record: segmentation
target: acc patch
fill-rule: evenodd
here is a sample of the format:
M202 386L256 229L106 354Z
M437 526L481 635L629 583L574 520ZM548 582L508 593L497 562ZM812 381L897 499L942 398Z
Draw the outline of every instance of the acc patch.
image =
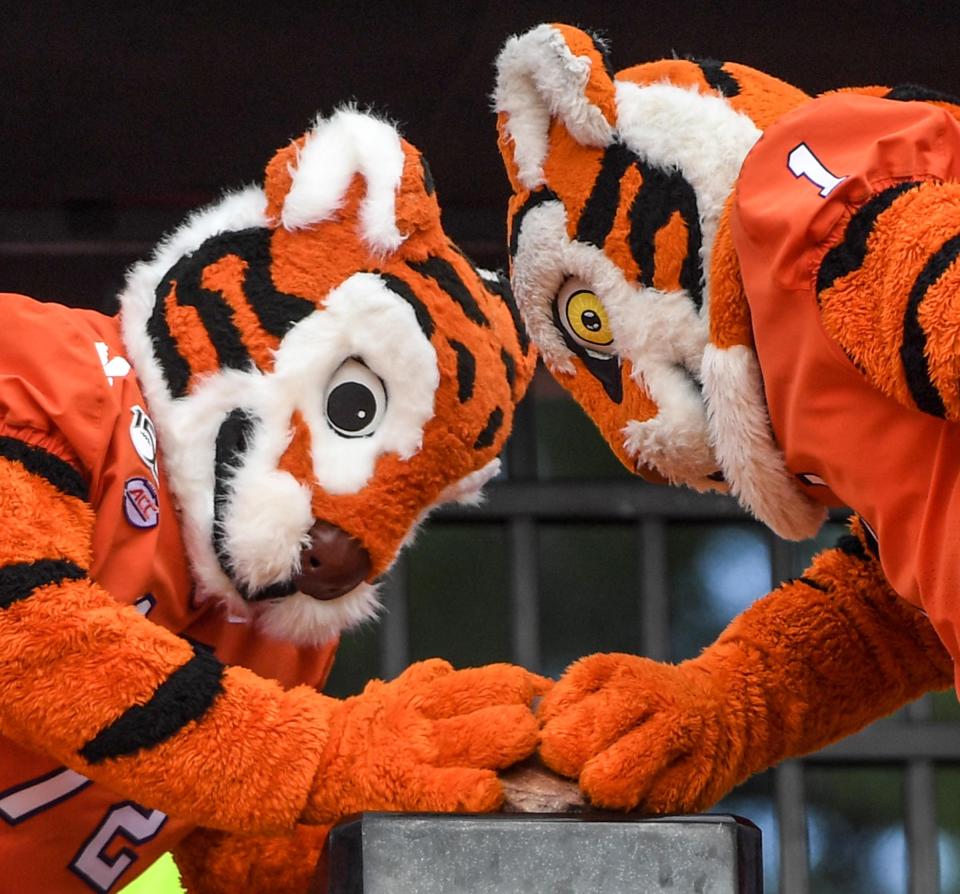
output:
M137 476L127 479L124 485L124 494L123 498L125 515L128 521L137 528L146 529L155 527L159 521L159 499L157 491L151 482L146 477Z

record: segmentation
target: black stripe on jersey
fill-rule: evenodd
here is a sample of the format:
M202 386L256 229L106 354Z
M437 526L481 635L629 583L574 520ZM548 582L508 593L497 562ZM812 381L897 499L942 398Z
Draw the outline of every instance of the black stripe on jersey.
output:
M514 359L505 349L501 348L500 356L505 370L506 379L512 394L516 379L516 368Z
M458 341L450 340L449 343L456 353L457 361L458 399L463 404L473 396L476 368L476 361L473 355L467 347Z
M484 428L478 436L473 446L474 449L482 449L488 447L494 442L496 435L503 423L503 410L498 406L492 411Z
M42 448L28 444L16 438L3 436L0 440L0 456L19 463L30 473L41 477L63 494L87 501L89 496L88 486L82 474L70 464Z
M499 297L507 308L511 316L521 349L526 355L530 345L530 338L522 321L517 303L508 279L500 270L494 271L496 275L496 281L481 276L481 280L486 290L491 294Z
M893 204L900 195L921 185L919 181L907 181L888 188L880 192L859 208L851 218L845 231L843 241L826 253L818 271L816 287L819 301L820 293L829 288L840 278L860 268L864 261L867 253L867 243L879 216Z
M440 256L431 256L421 262L408 262L407 266L419 274L434 280L447 295L461 308L468 319L480 326L490 326L489 321L478 304L475 297L449 262Z
M9 564L0 568L0 609L6 609L16 602L28 598L38 588L54 584L58 585L68 580L84 580L87 576L87 572L74 563L67 560L51 559L40 559L32 562Z
M914 84L904 84L893 86L882 98L904 101L918 101L941 102L960 105L960 98L937 90Z
M636 163L642 176L642 182L630 210L631 229L629 238L630 250L640 270L640 281L644 285L652 288L656 271L655 236L669 221L674 212L679 212L687 228L687 247L679 278L680 286L686 290L697 307L701 307L703 300L703 273L701 255L702 238L697 201L694 189L678 170L669 171L650 165L637 158Z
M551 190L544 186L530 193L525 201L512 217L510 223L510 232L509 251L511 259L517 254L519 237L523 219L531 210L548 201L559 201L558 196Z
M222 679L225 671L224 665L208 650L193 644L194 656L174 671L158 686L146 704L132 706L79 750L80 757L92 764L98 764L108 760L132 755L143 750L153 748L176 735L184 726L203 717L224 690Z
M382 279L387 288L409 304L414 311L419 326L425 337L429 340L433 334L435 327L433 319L428 309L417 296L410 285L395 275L380 271L375 272Z
M577 225L575 237L577 241L589 243L601 249L613 226L620 198L621 181L629 167L637 160L637 156L623 144L616 143L606 148L592 191L585 204Z
M740 85L732 75L723 69L723 62L711 59L689 56L688 59L700 68L707 83L725 97L732 97L740 94Z
M915 281L910 293L904 316L904 331L901 355L906 382L911 394L919 409L929 414L942 418L946 415L946 408L940 395L930 378L928 361L925 353L926 335L919 321L919 308L927 292L960 256L960 234L950 239L935 253L931 256Z

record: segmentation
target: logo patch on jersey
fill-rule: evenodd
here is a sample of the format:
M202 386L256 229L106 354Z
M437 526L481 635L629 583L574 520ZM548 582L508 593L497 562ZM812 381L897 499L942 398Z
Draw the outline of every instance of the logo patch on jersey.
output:
M800 481L806 485L811 486L827 487L828 486L825 480L821 477L813 473L797 473L796 476Z
M146 478L139 476L128 478L124 486L124 509L127 520L136 527L146 529L155 527L159 521L159 499L157 491L151 482Z
M125 376L130 372L131 368L130 364L124 357L117 355L111 358L109 355L109 349L106 343L97 341L95 347L109 385L113 386L114 378L121 378Z
M159 476L157 460L157 439L155 427L145 410L138 405L133 405L131 409L132 417L129 430L132 443L139 457L151 472L155 481L159 484Z

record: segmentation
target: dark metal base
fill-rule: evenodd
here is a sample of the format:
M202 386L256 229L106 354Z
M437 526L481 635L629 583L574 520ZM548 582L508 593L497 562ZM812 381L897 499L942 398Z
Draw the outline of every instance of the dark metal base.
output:
M686 816L635 819L618 815L498 814L481 816L371 813L352 818L335 827L329 838L329 883L326 894L584 894L646 894L651 891L684 894L760 894L762 890L761 833L751 822L731 816Z

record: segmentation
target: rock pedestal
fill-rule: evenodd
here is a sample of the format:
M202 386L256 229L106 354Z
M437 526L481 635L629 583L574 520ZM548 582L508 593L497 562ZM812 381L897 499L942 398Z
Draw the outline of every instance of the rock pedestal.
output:
M635 894L762 894L760 831L748 821L727 815L638 818L613 814L523 814L453 815L368 813L344 821L330 833L329 879L325 894Z

